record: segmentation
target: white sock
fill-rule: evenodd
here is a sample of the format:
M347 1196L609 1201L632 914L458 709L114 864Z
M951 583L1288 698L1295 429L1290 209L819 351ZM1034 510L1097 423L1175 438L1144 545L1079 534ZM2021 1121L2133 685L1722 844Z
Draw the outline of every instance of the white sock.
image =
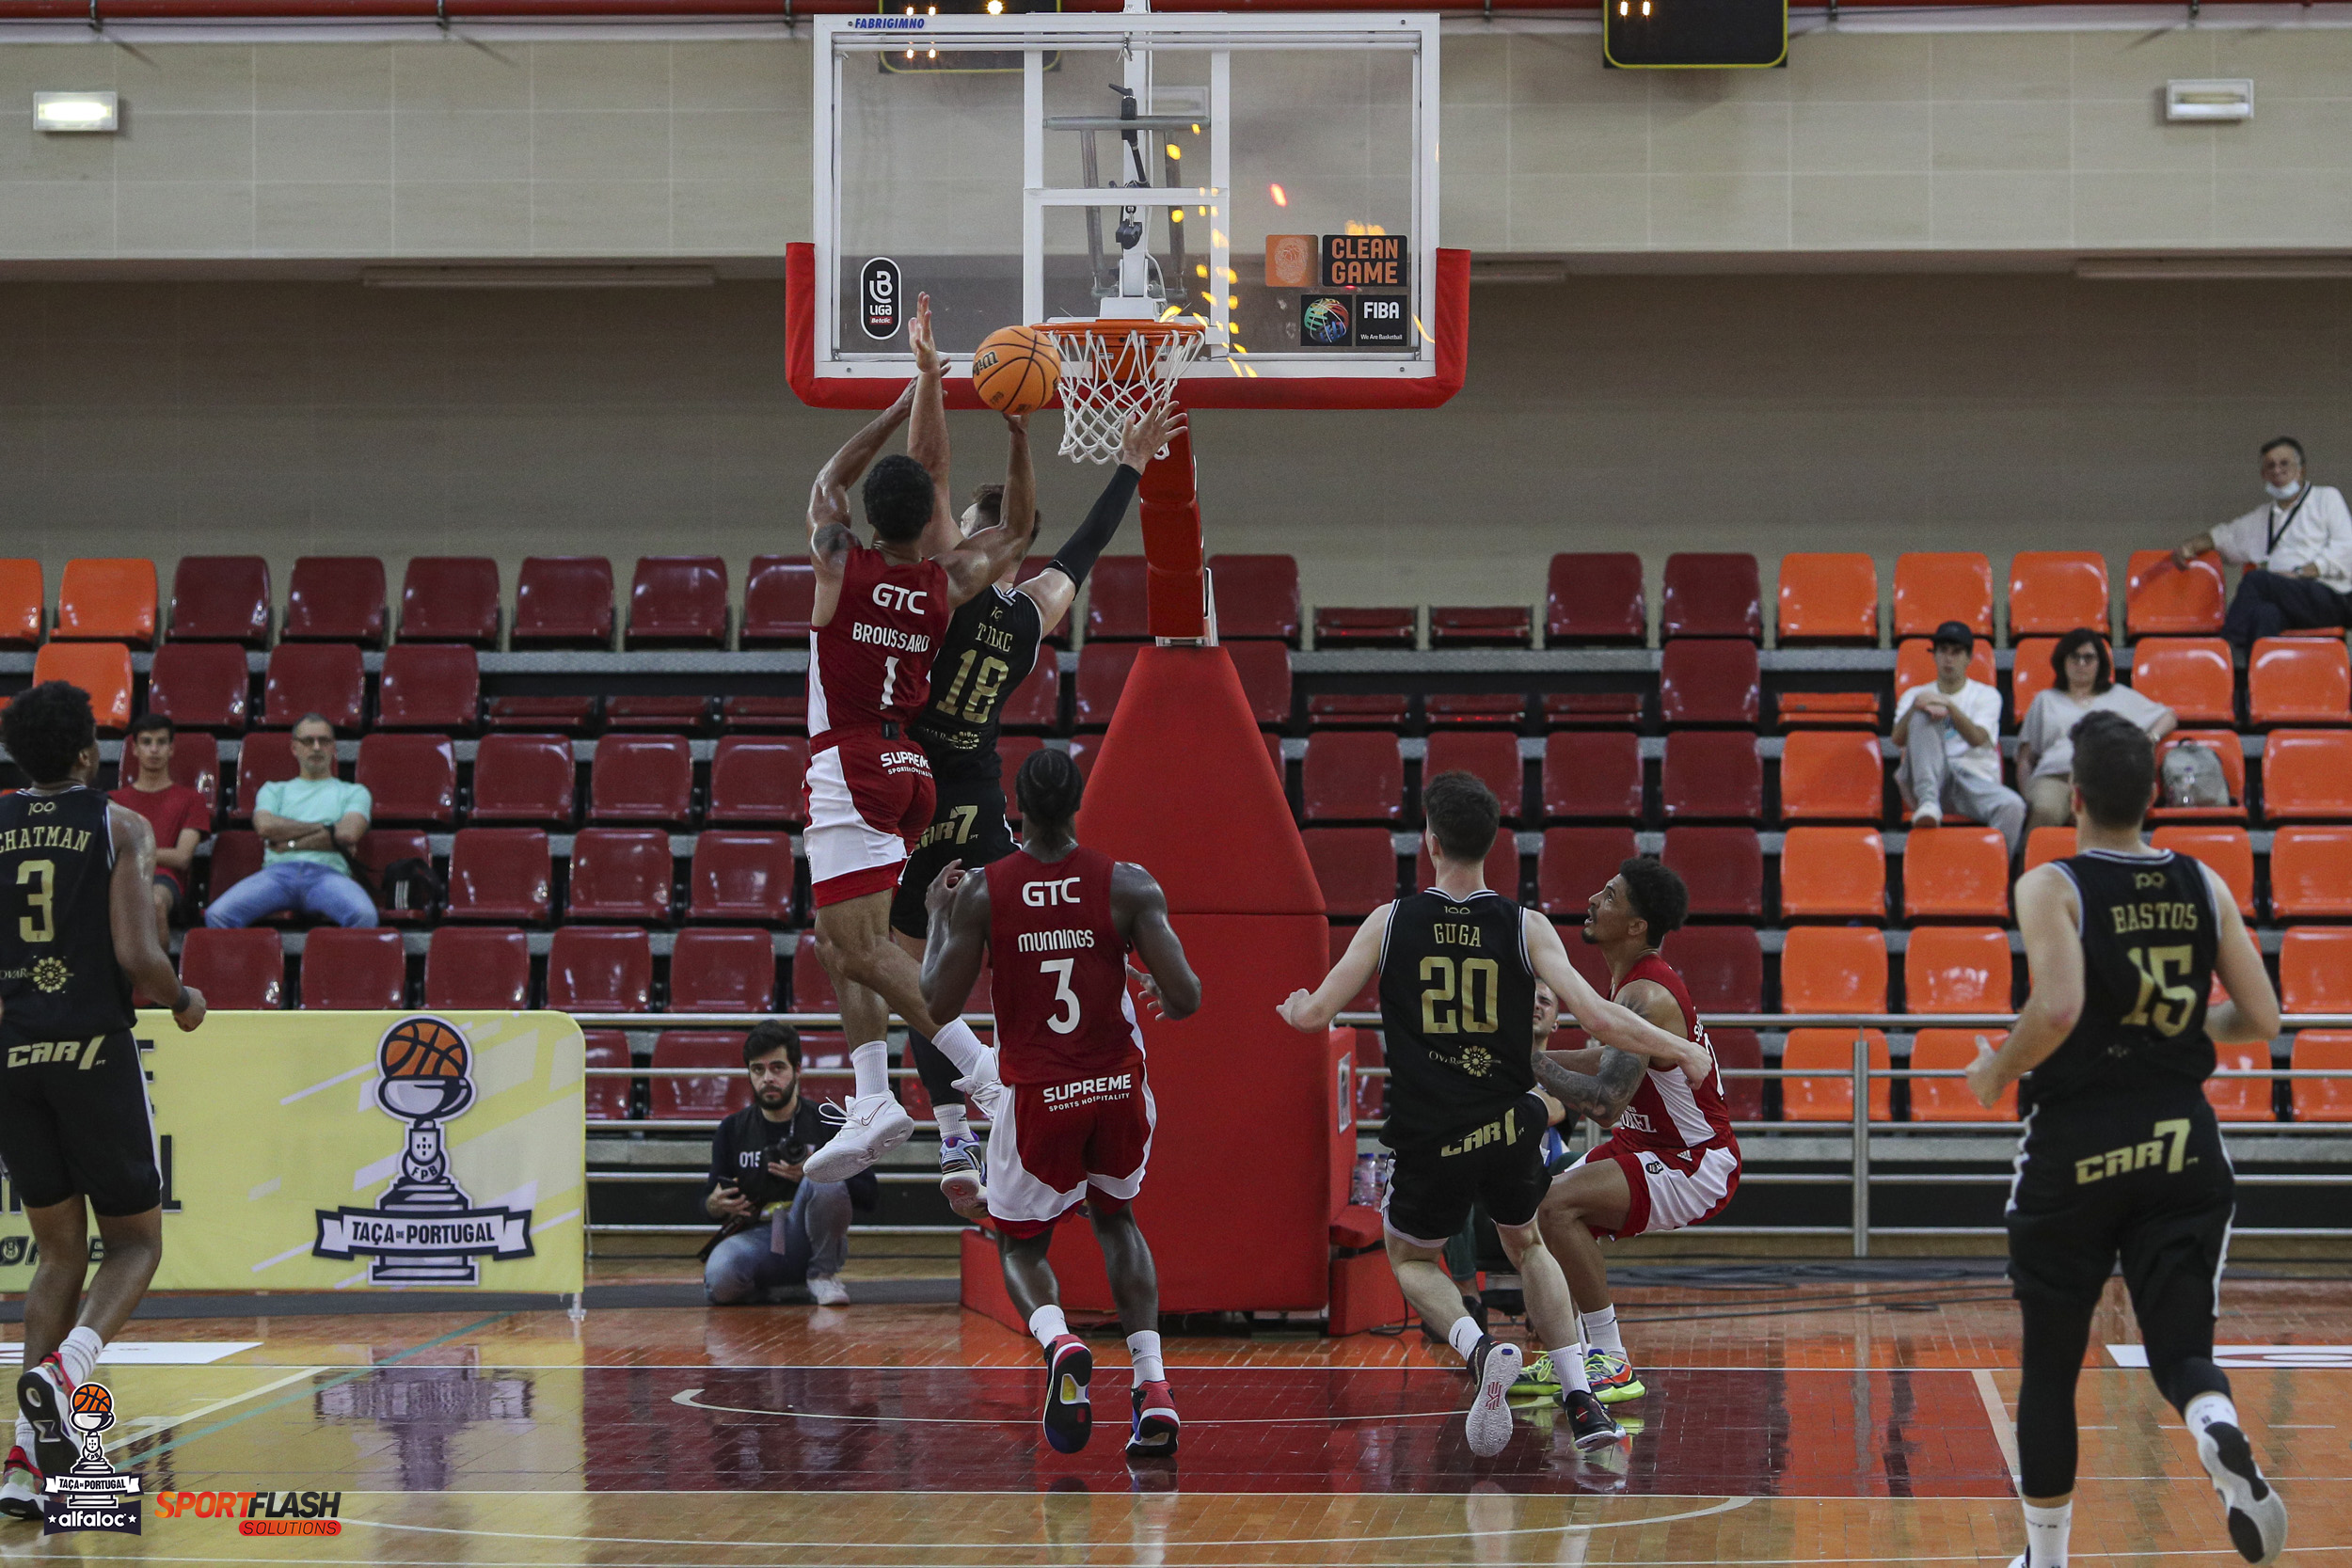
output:
M68 1334L56 1352L68 1375L74 1384L78 1385L89 1379L104 1341L88 1326L78 1326Z
M2193 1397L2183 1412L2185 1421L2193 1435L2202 1435L2210 1426L2217 1424L2240 1425L2239 1417L2229 1395L2209 1391Z
M1041 1346L1050 1350L1055 1340L1068 1334L1068 1327L1062 1309L1057 1305L1049 1304L1039 1308L1028 1319L1029 1331Z
M2071 1500L2055 1508L2037 1507L2029 1503L2023 1505L2028 1538L2027 1568L2063 1568L2066 1559L2073 1507Z
M1157 1331L1143 1331L1125 1337L1130 1353L1135 1385L1166 1381L1166 1372L1162 1356L1161 1337Z
M1579 1343L1549 1352L1555 1373L1565 1391L1590 1391L1589 1378L1584 1366L1585 1345Z
M1580 1313L1583 1341L1592 1348L1622 1355L1626 1353L1613 1305L1586 1313Z
M960 1018L948 1022L933 1035L932 1041L956 1068L961 1077L972 1077L988 1059L988 1051L968 1024Z
M1474 1320L1466 1315L1456 1321L1448 1335L1448 1342L1466 1362L1470 1360L1481 1339L1485 1337Z
M949 1105L934 1105L933 1117L942 1138L944 1146L971 1139L973 1135L970 1131L966 1109L961 1104Z
M855 1094L861 1099L876 1095L886 1095L891 1091L888 1071L887 1042L876 1039L858 1046L851 1051L850 1059L855 1077Z

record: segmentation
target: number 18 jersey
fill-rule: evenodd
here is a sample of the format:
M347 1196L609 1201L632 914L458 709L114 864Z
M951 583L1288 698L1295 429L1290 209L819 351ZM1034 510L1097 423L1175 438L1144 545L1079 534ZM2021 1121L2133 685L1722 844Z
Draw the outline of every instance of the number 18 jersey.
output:
M2153 856L2094 850L2056 863L2076 886L2086 990L2078 1022L2055 1052L2027 1079L2038 1107L2080 1098L2144 1097L2153 1090L2194 1095L2216 1068L2216 1052L2204 1025L2217 946L2217 924L2209 884L2200 863L2177 852Z
M1009 1085L1058 1084L1123 1071L1142 1064L1144 1045L1127 990L1126 946L1110 911L1112 858L1082 846L1058 862L1043 863L1023 848L986 866L991 911L991 964L999 1077Z
M1382 954L1378 990L1386 1053L1391 1074L1383 1143L1401 1151L1496 1119L1535 1087L1532 1062L1535 980L1525 949L1521 907L1488 890L1460 900L1432 889L1399 900L1392 908Z

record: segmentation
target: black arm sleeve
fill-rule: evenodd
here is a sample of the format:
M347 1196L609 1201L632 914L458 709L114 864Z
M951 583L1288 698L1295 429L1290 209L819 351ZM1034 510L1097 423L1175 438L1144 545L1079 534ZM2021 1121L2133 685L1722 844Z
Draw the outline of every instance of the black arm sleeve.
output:
M1073 585L1082 585L1092 565L1118 531L1139 484L1140 473L1123 463L1117 467L1094 506L1049 563L1071 578Z

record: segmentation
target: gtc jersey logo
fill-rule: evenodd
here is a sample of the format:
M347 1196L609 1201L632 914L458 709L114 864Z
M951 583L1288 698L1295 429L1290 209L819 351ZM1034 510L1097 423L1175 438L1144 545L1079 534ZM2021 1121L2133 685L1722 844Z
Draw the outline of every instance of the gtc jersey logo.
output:
M1080 879L1073 877L1056 880L1025 882L1023 886L1022 895L1025 904L1034 909L1059 905L1077 905L1080 901L1077 886Z
M900 610L913 614L923 614L923 605L928 596L927 591L910 589L888 583L879 583L872 590L872 602L878 607L886 610Z

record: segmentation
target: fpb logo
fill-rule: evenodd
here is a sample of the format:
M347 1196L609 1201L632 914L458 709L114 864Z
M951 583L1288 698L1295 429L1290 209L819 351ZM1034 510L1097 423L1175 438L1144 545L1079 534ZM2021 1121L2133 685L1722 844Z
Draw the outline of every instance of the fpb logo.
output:
M867 261L862 270L860 287L862 326L869 338L882 341L896 336L901 325L901 303L903 296L899 268L893 259L876 258Z

